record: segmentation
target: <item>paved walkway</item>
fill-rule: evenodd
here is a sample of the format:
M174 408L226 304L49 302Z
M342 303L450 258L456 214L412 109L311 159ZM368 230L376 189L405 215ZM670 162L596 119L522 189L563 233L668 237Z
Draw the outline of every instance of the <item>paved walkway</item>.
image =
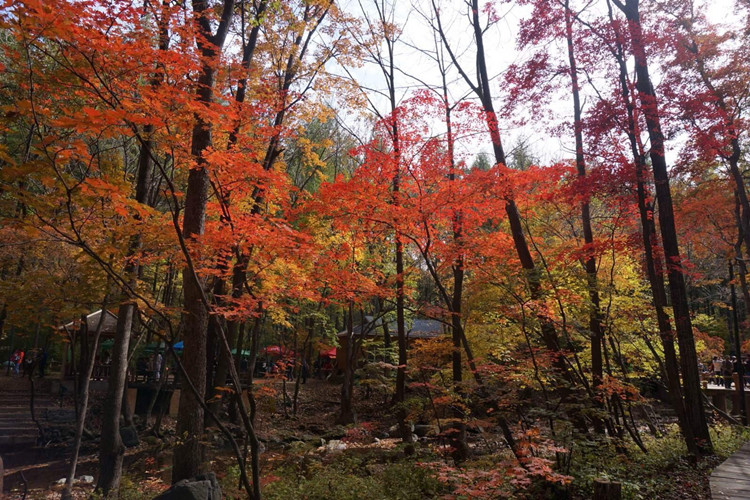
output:
M731 456L714 470L710 478L710 487L713 500L750 500L750 441L741 447L736 453Z

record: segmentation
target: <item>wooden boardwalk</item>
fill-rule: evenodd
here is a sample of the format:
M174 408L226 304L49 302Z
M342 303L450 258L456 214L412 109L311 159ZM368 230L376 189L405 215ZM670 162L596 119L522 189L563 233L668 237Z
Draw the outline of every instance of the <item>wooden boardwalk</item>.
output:
M710 477L710 487L713 500L750 500L750 442L743 445L736 453L731 456L714 470Z

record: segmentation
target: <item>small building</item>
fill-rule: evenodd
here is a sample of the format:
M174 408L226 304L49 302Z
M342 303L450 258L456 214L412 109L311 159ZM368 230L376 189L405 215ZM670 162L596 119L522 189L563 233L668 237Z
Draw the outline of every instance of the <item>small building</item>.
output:
M95 334L102 321L99 342L100 346L104 340L115 338L117 323L117 316L108 310L102 311L101 309L57 328L65 332L69 340L62 358L63 365L60 376L65 379L73 376L74 368L71 362L74 358L77 365L77 370L79 374L83 368L82 364L92 353ZM106 367L100 362L91 375L95 378L107 378ZM99 353L93 353L95 356Z
M447 334L446 326L443 322L432 319L415 319L406 321L406 329L407 343L411 343L413 340L438 338ZM385 341L385 333L381 319L374 320L372 316L365 316L365 323L353 326L353 338L356 344L361 340ZM347 359L346 353L349 340L348 332L344 330L337 334L340 346L337 350L338 355L336 359L338 368L342 370L346 369ZM388 322L387 329L391 345L397 345L398 339L396 321ZM359 359L363 353L357 352L354 359Z

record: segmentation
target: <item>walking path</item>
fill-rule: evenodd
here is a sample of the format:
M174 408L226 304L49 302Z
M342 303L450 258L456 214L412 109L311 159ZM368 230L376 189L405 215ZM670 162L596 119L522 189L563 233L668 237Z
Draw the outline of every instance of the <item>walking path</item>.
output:
M710 478L710 487L713 500L750 500L750 441L741 447L736 453L731 456L714 470Z

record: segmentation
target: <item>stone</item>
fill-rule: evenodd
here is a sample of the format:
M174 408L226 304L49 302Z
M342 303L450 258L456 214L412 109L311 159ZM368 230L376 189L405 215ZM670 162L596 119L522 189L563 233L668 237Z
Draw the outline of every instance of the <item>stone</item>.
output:
M200 474L194 478L179 481L166 491L152 500L221 500L222 496L221 489L214 473Z
M330 440L325 446L326 451L331 452L342 451L346 449L347 447L346 443L345 443L340 440Z
M92 484L94 481L94 477L89 475L83 475L78 478L77 482L85 484Z
M135 427L130 426L126 427L120 427L120 435L122 442L125 447L130 448L138 446L140 443L137 431Z

